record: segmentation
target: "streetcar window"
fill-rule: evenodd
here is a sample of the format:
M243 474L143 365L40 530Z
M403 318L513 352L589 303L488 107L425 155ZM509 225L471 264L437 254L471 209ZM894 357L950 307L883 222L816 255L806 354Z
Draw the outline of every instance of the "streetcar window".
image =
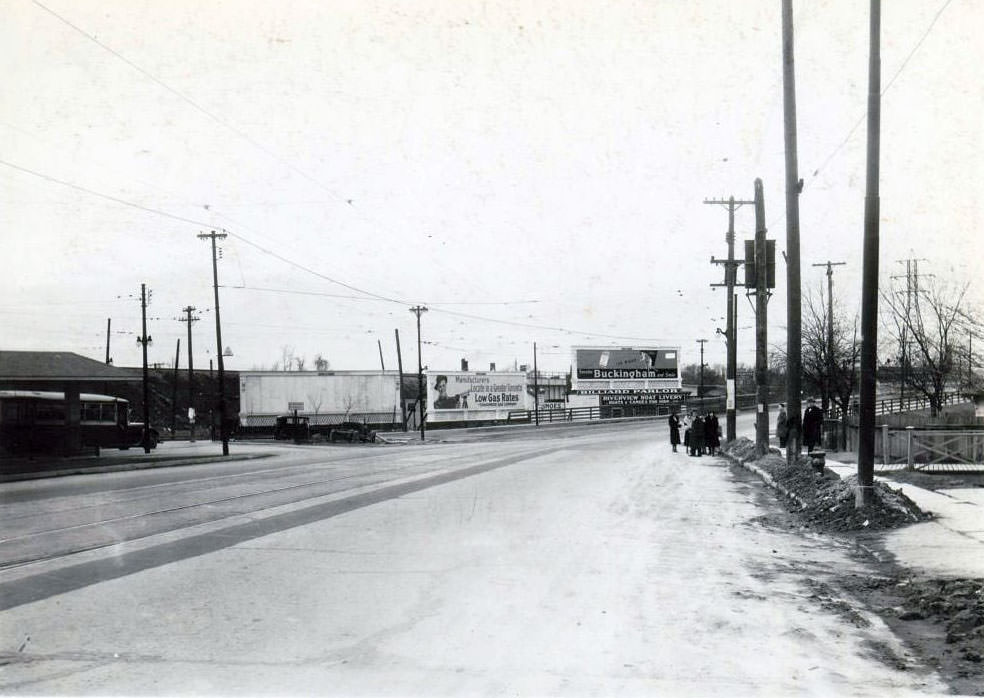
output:
M65 419L65 405L61 403L46 401L38 401L36 408L36 421L41 422L43 421L64 423Z
M81 407L81 421L100 421L101 417L101 403L83 403Z

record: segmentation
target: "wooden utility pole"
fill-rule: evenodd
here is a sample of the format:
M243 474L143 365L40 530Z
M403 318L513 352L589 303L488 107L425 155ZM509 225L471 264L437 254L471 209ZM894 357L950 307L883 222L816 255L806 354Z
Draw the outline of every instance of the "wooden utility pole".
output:
M700 356L699 375L698 398L702 401L704 392L704 369L705 365L704 358L704 346L708 339L697 339L696 342L700 344ZM703 401L700 406L703 407Z
M787 442L787 462L791 464L798 460L802 441L801 414L802 339L799 210L799 195L802 189L802 182L798 175L793 26L792 0L782 0L782 40L783 74L786 217L787 324L787 407L789 432Z
M726 441L734 441L736 437L736 370L737 358L736 339L737 307L734 289L736 282L738 266L744 262L734 258L735 233L734 228L735 211L741 206L755 204L754 200L737 200L732 196L725 200L705 200L704 204L718 204L727 206L729 214L729 224L725 239L728 246L728 256L726 260L711 259L712 264L725 264L725 284L712 284L712 286L725 286L727 291L727 322L725 335L727 347L726 388L727 393L726 404Z
M422 345L421 338L421 315L429 309L424 306L415 306L409 310L416 315L417 327L418 353L418 415L420 426L421 441L425 440L425 404L422 368L422 362L421 349Z
M832 293L833 275L832 266L845 265L845 262L833 262L828 260L826 263L814 264L811 266L818 267L826 267L826 273L828 281L828 301L827 336L827 384L822 406L825 414L828 412L829 404L828 402L833 390L833 381L835 364L834 357L833 307L833 297Z
M180 354L180 336L177 340L174 366L173 371L172 404L171 435L173 440L176 431L176 423L178 384L178 370Z
M106 343L106 352L105 361L106 365L112 364L112 360L110 356L110 347L111 325L111 318L107 318Z
M223 348L222 344L217 271L217 257L216 240L227 238L227 233L218 233L214 230L207 234L203 233L198 235L198 239L211 239L213 278L216 327L218 378L219 385L218 408L220 427L220 436L222 443L222 455L229 455L229 438L226 414L226 402L225 397Z
M769 398L767 342L767 305L769 297L767 269L767 251L763 185L761 179L755 179L755 210L756 228L754 249L756 313L756 450L759 455L767 454L769 446L769 415L768 402Z
M399 381L399 397L401 410L402 428L405 433L407 430L407 421L406 408L404 399L403 382L403 369L401 347L399 333L398 329L395 329L395 337L398 362Z
M880 132L880 0L870 0L870 41L867 140L867 166L864 214L862 306L861 332L862 336L858 463L858 485L855 502L857 509L869 506L874 502L874 458L877 351L877 329L879 250L879 225L880 205L879 182Z
M534 403L535 425L539 427L539 393L538 378L537 355L537 345L535 341L533 344L534 372Z
M381 370L385 371L385 367L382 348L381 343L381 339L377 339L380 360L381 366Z
M150 438L149 424L150 420L149 399L149 381L147 351L147 345L152 342L152 337L147 335L147 327L146 308L148 303L146 285L141 283L141 298L142 332L137 342L142 345L142 387L143 409L143 425L141 443L145 453L150 453Z
M188 404L189 410L195 409L195 386L193 362L192 323L199 320L200 318L191 314L197 309L190 305L183 308L182 311L186 314L186 318L179 318L179 321L187 323L188 355ZM189 437L190 441L195 441L195 422L192 417L193 412L189 411Z

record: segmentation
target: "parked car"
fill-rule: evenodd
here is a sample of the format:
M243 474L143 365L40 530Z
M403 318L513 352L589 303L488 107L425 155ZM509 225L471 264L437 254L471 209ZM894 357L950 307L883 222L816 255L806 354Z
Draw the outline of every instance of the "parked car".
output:
M274 440L285 440L306 441L310 439L310 429L309 418L305 416L300 416L296 418L292 415L277 416L274 432Z
M375 442L376 438L376 432L369 427L368 425L356 422L343 422L331 428L330 437L331 442L336 442L341 440L352 442Z

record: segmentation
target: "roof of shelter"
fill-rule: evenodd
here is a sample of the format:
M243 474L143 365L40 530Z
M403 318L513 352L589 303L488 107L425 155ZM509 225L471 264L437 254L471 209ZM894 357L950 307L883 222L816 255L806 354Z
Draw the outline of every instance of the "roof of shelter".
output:
M62 382L107 381L132 382L141 380L140 373L131 369L117 368L89 358L70 352L26 351L0 351L0 383L53 381Z

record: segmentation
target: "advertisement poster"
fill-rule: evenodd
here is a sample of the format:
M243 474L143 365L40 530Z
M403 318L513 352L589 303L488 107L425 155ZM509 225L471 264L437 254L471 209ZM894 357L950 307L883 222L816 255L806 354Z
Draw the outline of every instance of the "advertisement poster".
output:
M499 410L526 409L527 379L525 373L488 372L436 371L427 373L427 386L428 414L436 420L445 418L441 413L466 411L471 412L493 412Z
M601 394L614 393L661 392L667 389L680 388L679 362L679 349L675 347L574 347L572 387L576 392Z

